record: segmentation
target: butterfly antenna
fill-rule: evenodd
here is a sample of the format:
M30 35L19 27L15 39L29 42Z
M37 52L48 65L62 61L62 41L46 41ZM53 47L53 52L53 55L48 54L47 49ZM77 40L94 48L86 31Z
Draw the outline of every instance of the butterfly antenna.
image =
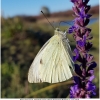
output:
M45 17L49 23L53 28L54 30L55 28L54 27L49 21L43 12L44 11L41 11L42 13Z

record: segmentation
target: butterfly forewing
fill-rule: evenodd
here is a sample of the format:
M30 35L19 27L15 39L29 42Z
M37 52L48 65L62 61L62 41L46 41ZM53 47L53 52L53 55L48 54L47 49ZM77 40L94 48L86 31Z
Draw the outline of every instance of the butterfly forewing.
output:
M43 46L38 53L35 58L30 67L28 74L28 80L30 83L34 83L32 82L36 83L41 82L41 79L39 77L39 69L41 64L39 63L42 63L41 57L42 57L44 51L45 51L47 44L48 46L49 41L49 39Z
M28 79L30 83L35 82L33 83L44 82L54 83L61 82L67 80L72 77L72 73L70 67L73 67L73 62L71 58L71 50L69 45L67 41L60 36L62 35L57 34L55 35L46 43L45 44L39 52L33 62L29 71Z

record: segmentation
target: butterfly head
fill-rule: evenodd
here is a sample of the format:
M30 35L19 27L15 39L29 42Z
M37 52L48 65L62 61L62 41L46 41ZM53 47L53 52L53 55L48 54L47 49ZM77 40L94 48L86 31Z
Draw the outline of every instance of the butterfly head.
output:
M58 28L56 28L55 31L55 35L65 35L67 33L62 31Z
M55 30L55 35L58 35L62 33L63 32L59 30L61 29L57 28Z
M55 31L60 31L59 27L58 29L57 27Z

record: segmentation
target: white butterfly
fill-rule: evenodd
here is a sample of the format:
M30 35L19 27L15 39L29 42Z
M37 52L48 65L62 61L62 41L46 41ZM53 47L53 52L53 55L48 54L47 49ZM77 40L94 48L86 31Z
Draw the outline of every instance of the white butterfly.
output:
M31 83L36 83L43 82L54 83L61 82L67 80L72 77L72 73L70 67L74 70L74 63L72 59L72 54L68 39L66 37L66 31L65 33L61 31L57 28L56 28L54 36L52 37L45 43L36 56L29 70L28 77L28 81Z

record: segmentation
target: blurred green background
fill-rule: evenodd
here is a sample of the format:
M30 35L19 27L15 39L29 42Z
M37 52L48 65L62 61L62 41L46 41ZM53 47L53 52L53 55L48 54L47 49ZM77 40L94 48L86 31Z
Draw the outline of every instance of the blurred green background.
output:
M27 76L28 78L28 71L31 64L34 58L39 50L46 41L54 34L54 30L53 29L44 17L42 14L35 16L19 16L7 17L5 18L2 14L1 19L1 67L1 97L4 98L23 98L27 97L31 98L65 98L67 97L69 93L69 89L72 84L72 79L69 80L64 82L55 84L43 83L34 83L32 84L28 83ZM90 52L93 56L94 54L94 61L98 62L97 63L97 65L99 65L99 23L98 21L94 24L87 26L93 29L92 30L91 34L93 37L93 39L91 41L93 42L93 46ZM50 22L54 22L53 21L57 22L61 21L74 19L72 16L72 12L71 10L59 12L52 13L51 14L47 8L49 7L42 7L42 11L43 9ZM98 98L99 96L99 66L97 66L95 69L95 74L94 85L95 83L97 89L96 90L97 95L94 97ZM93 17L98 18L99 14L98 13L99 6L94 6L90 11L91 14L93 14ZM68 29L68 27L66 26L62 27L61 25L59 29L64 30ZM75 47L75 46L74 42L71 42L70 44L72 48L72 51ZM70 41L74 39L73 38L72 35L68 35L68 37Z

